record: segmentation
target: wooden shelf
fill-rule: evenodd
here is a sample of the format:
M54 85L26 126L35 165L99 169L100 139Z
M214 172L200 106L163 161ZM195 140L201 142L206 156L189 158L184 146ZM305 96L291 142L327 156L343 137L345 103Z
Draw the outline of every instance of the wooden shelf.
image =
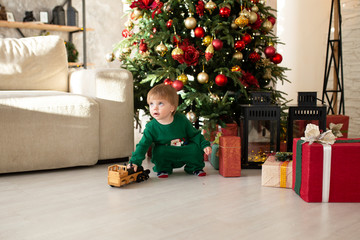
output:
M29 29L35 29L42 30L55 31L68 32L72 32L83 31L84 29L80 27L72 26L58 25L50 24L46 24L39 22L10 22L2 20L0 20L0 27L14 28ZM87 28L86 27L86 31L92 31L95 29Z

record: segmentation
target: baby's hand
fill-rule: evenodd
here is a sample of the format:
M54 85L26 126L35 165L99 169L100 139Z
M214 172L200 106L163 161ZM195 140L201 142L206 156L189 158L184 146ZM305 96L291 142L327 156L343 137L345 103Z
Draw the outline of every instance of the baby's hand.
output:
M138 166L136 164L132 164L130 162L127 166L128 169L133 168L136 173Z
M212 152L212 148L209 146L205 148L204 149L205 154L210 155Z

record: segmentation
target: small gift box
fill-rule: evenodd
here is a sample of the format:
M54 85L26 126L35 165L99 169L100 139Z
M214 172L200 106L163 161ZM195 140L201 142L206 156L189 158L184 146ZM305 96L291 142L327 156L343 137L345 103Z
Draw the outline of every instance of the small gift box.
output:
M305 138L298 139L294 139L293 146L293 189L301 198L307 202L360 202L360 179L358 175L360 171L360 139L340 139L335 141L335 137L330 130L320 135L319 129L309 124L306 129Z
M222 176L227 177L237 177L241 176L241 144L240 137L234 136L221 136L219 142L219 172Z
M275 155L269 156L262 166L262 186L275 187L288 188L292 188L292 161L287 160L283 161L279 161Z

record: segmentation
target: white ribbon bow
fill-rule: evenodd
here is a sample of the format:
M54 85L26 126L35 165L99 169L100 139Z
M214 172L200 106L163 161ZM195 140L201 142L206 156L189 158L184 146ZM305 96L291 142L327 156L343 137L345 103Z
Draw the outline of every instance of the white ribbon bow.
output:
M341 133L341 129L343 125L342 123L337 124L331 123L329 124L329 128L336 137L341 137L344 135Z
M309 144L312 144L314 142L322 143L323 144L327 144L331 145L335 143L336 138L334 134L333 135L332 130L329 130L325 132L321 133L320 134L319 126L318 126L314 124L307 124L305 131L305 137L301 137L301 140L304 140L305 142L309 142Z
M305 137L300 138L306 142L309 142L309 145L313 143L314 142L322 143L323 145L323 171L322 192L322 202L329 202L330 188L331 161L331 145L335 143L335 136L332 132L332 130L329 130L323 133L320 133L319 127L316 125L312 124L308 124L306 127L305 132Z

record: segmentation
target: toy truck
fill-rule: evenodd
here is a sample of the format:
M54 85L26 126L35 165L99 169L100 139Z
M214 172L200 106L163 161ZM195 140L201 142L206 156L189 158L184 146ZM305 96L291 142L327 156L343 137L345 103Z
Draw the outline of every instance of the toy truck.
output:
M142 166L138 167L136 173L133 168L127 169L127 165L120 165L116 164L108 167L108 184L113 187L120 187L124 185L128 184L132 182L141 182L147 180L149 177L150 170L144 170Z

